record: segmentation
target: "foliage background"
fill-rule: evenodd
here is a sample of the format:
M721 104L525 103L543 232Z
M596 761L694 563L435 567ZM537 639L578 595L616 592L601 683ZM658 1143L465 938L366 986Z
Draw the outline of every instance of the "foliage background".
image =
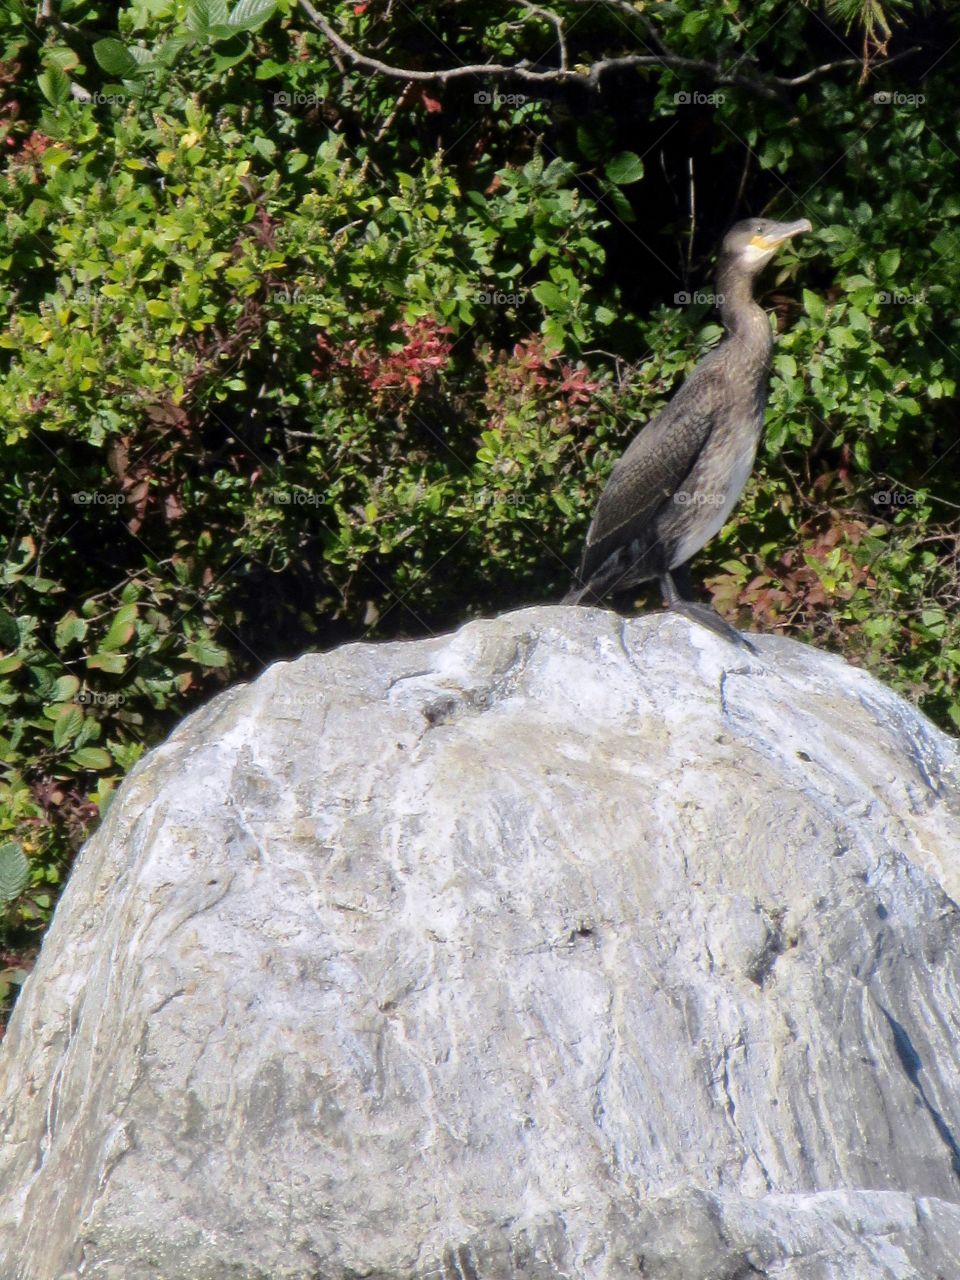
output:
M706 0L563 0L555 6L359 1L323 11L347 40L395 66L432 72L484 61L556 68L561 31L571 69L625 54L648 57L648 64L538 81L481 75L419 81L374 74L333 49L295 0L136 0L120 6L105 0L8 0L0 13L0 548L0 1002L15 993L73 855L132 762L200 699L274 660L348 639L427 635L474 615L559 596L568 585L591 509L613 460L720 333L709 299L713 247L737 216L809 217L816 227L764 277L764 300L780 327L765 445L744 501L699 562L716 604L736 621L830 647L894 684L946 729L960 726L956 394L960 280L960 13L947 4Z

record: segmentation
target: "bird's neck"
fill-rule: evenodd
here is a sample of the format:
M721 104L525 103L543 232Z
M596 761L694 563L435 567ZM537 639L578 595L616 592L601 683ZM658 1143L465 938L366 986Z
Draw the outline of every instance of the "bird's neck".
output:
M772 347L772 337L769 320L766 313L753 298L753 283L752 278L734 267L721 263L717 279L717 292L722 300L719 304L720 314L729 337L745 348L745 353L760 366L767 363Z

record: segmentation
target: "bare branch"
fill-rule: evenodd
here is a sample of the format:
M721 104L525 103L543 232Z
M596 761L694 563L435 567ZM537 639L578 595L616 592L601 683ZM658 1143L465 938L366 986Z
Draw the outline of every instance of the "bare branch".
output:
M787 91L844 67L864 65L861 58L848 58L820 65L797 77L755 74L734 67L725 68L715 62L673 54L663 44L649 20L635 10L628 0L571 0L575 3L601 4L640 23L657 49L656 53L626 55L602 58L590 65L570 69L562 17L528 0L518 0L529 13L541 16L552 23L557 33L561 64L559 68L542 69L525 59L514 64L482 63L438 69L420 69L394 66L354 48L308 0L298 0L305 14L327 39L335 52L360 69L408 82L445 83L469 77L508 78L531 84L554 84L579 83L596 90L605 75L615 71L654 68L689 71L719 84L743 87L768 100L781 100ZM884 66L917 50L911 49L875 66Z
M362 53L349 44L316 9L309 0L299 0L302 9L337 51L359 68L400 80L441 83L469 77L513 78L529 83L562 83L579 82L595 88L604 74L612 70L646 67L664 67L698 72L726 84L740 84L770 98L779 97L776 88L754 77L739 73L729 73L715 63L668 54L630 55L599 60L585 70L556 69L538 70L526 60L513 64L486 63L465 65L442 69L417 69L396 67Z
M611 71L654 66L677 70L686 70L701 74L717 83L744 87L770 100L779 100L784 92L774 79L767 79L741 72L729 71L710 61L665 53L656 55L627 55L602 59L593 64L584 78L592 88L596 88L602 76Z
M553 25L555 30L560 54L560 70L565 72L568 68L568 59L564 28L564 21L562 17L550 10L545 9L533 3L529 0L518 0L531 16L540 16Z
M688 159L689 189L690 223L688 237L686 264L686 274L688 278L692 268L693 249L696 231L696 198L693 155L689 155Z
M442 70L428 70L394 67L380 60L363 54L351 46L327 21L308 0L300 0L301 7L309 18L338 51L360 69L377 72L388 77L410 81L433 82L443 82L467 76L512 76L522 79L556 79L561 72L533 72L525 61L514 65L486 64L468 65Z
M793 78L775 77L777 82L785 87L794 87L805 84L818 77L840 68L851 66L861 66L863 61L859 58L847 58L822 65L814 68L802 75Z
M849 66L862 66L870 70L884 69L905 58L921 51L921 46L916 45L885 59L881 62L866 64L862 58L848 58L821 65L812 69L805 74L791 78L775 76L777 83L787 88L796 87L805 84L818 77L829 73L833 70Z

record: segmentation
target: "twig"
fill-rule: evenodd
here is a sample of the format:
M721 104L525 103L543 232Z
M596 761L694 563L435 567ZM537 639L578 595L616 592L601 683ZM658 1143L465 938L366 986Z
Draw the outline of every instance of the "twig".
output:
M409 100L415 85L415 81L408 81L398 97L392 110L388 115L373 139L371 146L381 142L395 121L400 110ZM358 172L357 181L362 184L372 163L372 152L369 148ZM345 230L350 226L356 225L355 221L340 230Z
M745 193L752 153L751 149L748 145L745 149L744 162L740 177L738 188L731 215L731 220L735 218L740 207Z
M806 83L820 75L828 74L832 70L850 66L862 66L862 58L845 58L816 67L801 75L793 78L775 77L778 83L786 87L797 87Z
M665 55L669 54L660 37L653 22L644 14L638 11L630 0L571 0L572 3L577 3L593 9L598 4L602 4L642 26L648 38L657 51Z
M560 54L560 71L568 71L568 59L563 20L559 15L550 10L545 9L533 3L529 0L518 0L531 15L540 16L552 24L555 30Z
M818 66L803 74L792 78L776 76L772 78L785 88L794 88L807 83L818 76L827 74L833 70L849 66L861 65L870 70L870 64L859 58L847 58ZM882 63L874 64L874 68L886 68L907 57L921 51L921 46L917 45L885 59ZM865 82L862 77L858 84Z
M694 161L692 155L688 157L689 186L690 224L687 253L686 272L688 278L692 268L692 259L696 225L696 209L694 167Z

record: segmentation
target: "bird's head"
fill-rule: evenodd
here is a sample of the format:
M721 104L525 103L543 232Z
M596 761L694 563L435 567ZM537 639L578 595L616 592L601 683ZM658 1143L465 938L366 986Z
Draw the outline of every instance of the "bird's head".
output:
M779 247L792 237L812 230L812 224L806 219L790 222L779 222L766 219L755 218L739 222L726 235L722 244L721 259L748 271L752 276L773 257Z

